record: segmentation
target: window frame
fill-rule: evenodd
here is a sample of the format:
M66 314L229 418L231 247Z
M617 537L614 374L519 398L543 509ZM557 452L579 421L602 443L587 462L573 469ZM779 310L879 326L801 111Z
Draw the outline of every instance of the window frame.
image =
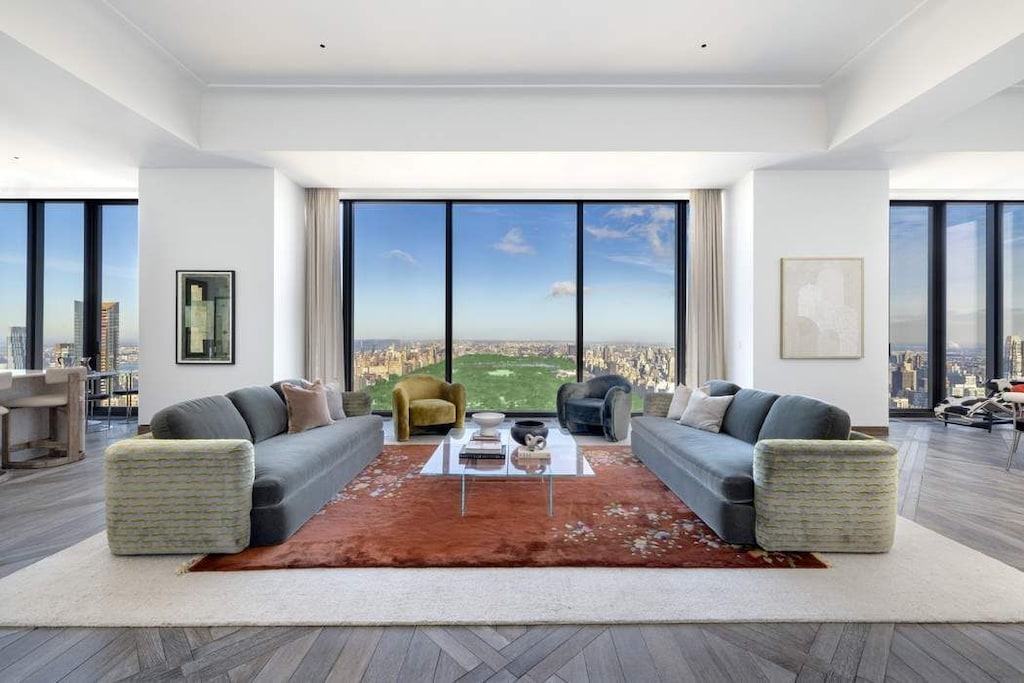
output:
M354 245L353 207L358 203L397 204L429 203L445 205L445 378L449 383L452 377L453 349L453 208L458 205L500 204L504 205L545 204L574 205L576 213L576 313L575 317L576 381L581 381L583 374L584 288L584 206L594 204L671 204L676 210L675 237L676 241L674 286L675 294L673 329L676 374L673 380L677 385L685 375L685 323L688 216L689 200L656 198L644 199L579 199L575 198L523 199L506 199L498 197L473 199L403 198L376 199L372 198L341 199L342 268L344 361L346 370L345 385L350 392L354 385ZM555 416L554 411L505 411L508 416ZM374 410L375 414L391 416L392 410Z
M929 402L933 406L946 397L937 395L936 387L945 387L946 372L947 258L947 208L957 205L984 205L986 214L986 253L985 302L986 362L990 378L1001 377L1005 370L1001 351L1003 331L1002 311L1003 307L1003 264L1002 260L1003 208L1005 204L1019 204L1019 201L980 200L889 200L890 208L901 206L930 208L930 218L927 244L929 293L928 302L929 324L928 334L929 382ZM889 413L891 418L933 416L933 409L891 409ZM889 348L892 357L890 339Z
M43 369L44 276L45 264L45 204L81 204L83 208L84 261L83 266L83 350L85 356L96 357L100 351L100 330L102 295L102 208L109 205L138 205L138 199L108 198L2 198L1 203L26 204L26 219L27 251L25 319L26 323L26 349L25 368L31 370Z

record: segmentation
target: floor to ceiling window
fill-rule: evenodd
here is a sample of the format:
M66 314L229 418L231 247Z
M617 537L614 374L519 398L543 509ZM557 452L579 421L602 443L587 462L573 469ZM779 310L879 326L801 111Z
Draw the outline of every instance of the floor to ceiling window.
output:
M26 337L26 314L28 259L27 253L28 235L27 217L28 205L24 202L0 202L0 292L4 293L0 301L0 369L22 369L26 367L27 358Z
M629 379L636 389L633 394L633 410L641 411L644 392L671 390L676 380L676 329L677 205L673 203L585 203L583 210L584 298L583 357L584 378L605 374L619 374Z
M931 407L929 388L929 331L930 327L929 304L929 243L933 209L928 206L892 206L890 212L890 408L899 409L927 409Z
M555 395L560 384L576 379L575 327L576 323L576 205L555 203L459 204L453 206L452 226L453 292L452 311L453 319L452 380L467 386L467 408L512 411L555 411Z
M398 380L409 373L423 373L445 378L445 252L446 206L439 202L359 202L352 206L353 292L353 388L371 393L374 410L390 410L391 392Z
M351 387L368 391L374 397L374 410L390 410L393 384L409 372L427 373L466 385L468 409L531 413L552 413L560 384L611 372L625 376L635 385L634 410L640 410L645 392L670 389L677 380L679 283L676 274L683 242L686 202L476 201L364 201L346 202L345 261L351 264L345 277L350 346Z
M59 200L5 200L0 203L0 285L5 293L0 308L0 365L9 368L43 368L61 365L77 365L87 356L93 370L132 373L138 367L138 225L136 201L110 200L63 201ZM111 389L116 383L112 377L101 381Z
M896 414L930 409L945 397L976 397L988 394L988 380L999 377L1021 378L1024 373L1021 338L1024 334L1024 204L997 202L893 201L890 207L890 409Z

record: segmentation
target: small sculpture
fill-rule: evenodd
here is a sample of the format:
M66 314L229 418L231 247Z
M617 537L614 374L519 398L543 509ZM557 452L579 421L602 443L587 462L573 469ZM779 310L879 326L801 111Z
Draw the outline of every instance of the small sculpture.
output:
M534 451L543 450L546 445L546 437L542 435L527 434L525 437L525 445L530 452Z

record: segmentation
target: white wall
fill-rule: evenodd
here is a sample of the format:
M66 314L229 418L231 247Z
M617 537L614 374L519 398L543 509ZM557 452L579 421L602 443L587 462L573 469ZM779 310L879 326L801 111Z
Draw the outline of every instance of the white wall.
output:
M278 379L304 376L305 303L304 284L305 262L304 221L304 190L278 171L274 171L274 343L273 376Z
M302 268L297 266L295 239L298 189L277 178L273 169L141 169L139 175L140 285L140 422L145 424L158 409L184 399L220 393L251 384L268 384L274 380L277 367L292 369L295 363L295 331L279 325L276 314L296 299L296 287L301 291ZM175 271L179 269L236 270L235 365L176 365L175 360ZM277 247L284 249L278 260Z
M798 393L814 396L841 406L850 413L854 426L884 426L888 424L887 378L888 356L888 179L887 171L756 171L730 190L732 217L726 224L727 277L730 288L727 301L739 310L727 312L731 328L726 340L730 376L746 385L782 393ZM780 261L781 257L842 256L863 257L865 281L864 358L848 360L797 360L780 358ZM752 324L747 324L745 306L752 312ZM753 269L743 269L748 260L752 254ZM747 346L753 349L748 365ZM748 226L753 242L747 241Z
M754 376L754 329L753 324L754 289L752 285L754 266L754 173L748 173L739 181L725 190L723 199L725 316L726 362L726 374L733 381L743 386L753 386Z

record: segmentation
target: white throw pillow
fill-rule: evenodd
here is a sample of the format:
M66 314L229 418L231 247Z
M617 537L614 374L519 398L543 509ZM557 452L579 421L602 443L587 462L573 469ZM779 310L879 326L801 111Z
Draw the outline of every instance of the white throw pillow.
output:
M693 389L681 384L676 387L666 416L668 419L678 421L682 416L690 400Z
M711 432L719 432L725 414L733 398L733 395L716 397L710 396L700 389L696 389L692 393L690 400L679 422L680 424Z

